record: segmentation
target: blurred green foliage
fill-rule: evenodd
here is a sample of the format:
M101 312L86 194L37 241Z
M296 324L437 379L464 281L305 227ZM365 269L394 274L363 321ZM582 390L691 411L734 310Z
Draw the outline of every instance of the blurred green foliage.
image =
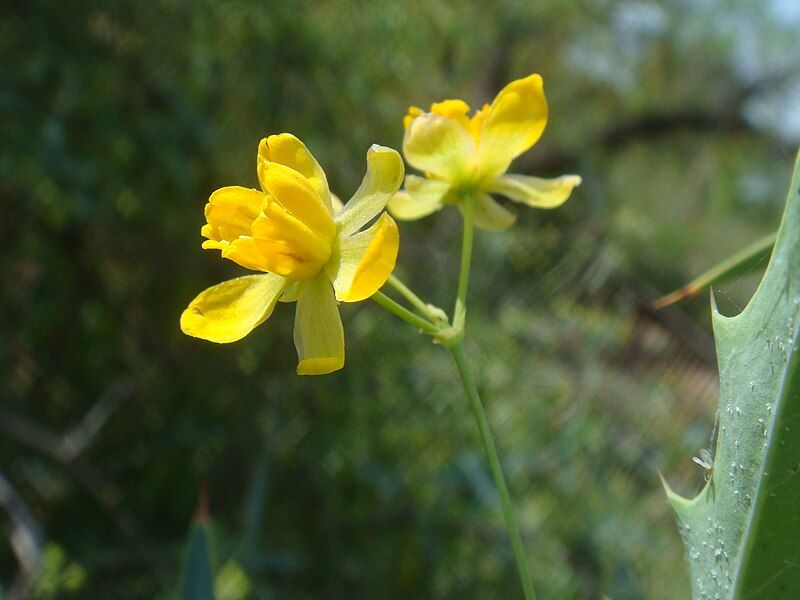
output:
M218 562L233 565L235 584L255 598L513 598L519 593L513 560L473 422L446 354L370 303L343 307L348 353L345 371L321 378L297 378L288 306L278 307L269 322L237 345L217 346L182 336L177 317L196 292L243 271L200 248L203 205L211 191L226 184L255 185L256 143L267 134L290 130L306 142L326 170L333 190L346 199L361 179L366 148L374 142L400 148L405 108L455 96L479 106L513 78L539 71L551 104L550 123L540 144L517 161L514 171L545 176L579 172L585 183L564 207L550 213L518 210L519 223L507 233L477 236L470 315L471 354L516 501L537 588L542 598L682 598L689 594L681 547L656 471L660 469L682 493L697 489L703 477L688 458L707 442L717 389L705 298L656 315L646 307L652 299L776 227L794 148L799 140L797 10L786 0L460 2L158 1L109 2L30 0L0 7L0 315L0 469L25 500L49 543L40 596L94 598L177 597L182 550L201 485L210 495ZM452 211L403 227L398 272L431 302L449 305L455 283L460 218ZM27 585L11 545L1 544L0 579L6 587ZM723 310L735 311L751 292L747 282L722 289ZM3 511L0 532L6 540L15 526Z

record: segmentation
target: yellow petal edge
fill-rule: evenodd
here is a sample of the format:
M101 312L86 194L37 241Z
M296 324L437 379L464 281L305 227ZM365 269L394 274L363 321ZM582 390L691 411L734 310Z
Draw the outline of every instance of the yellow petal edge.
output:
M341 243L346 246L351 239L355 246L360 239L372 237L363 253L354 265L341 264L340 269L340 274L334 282L337 300L344 302L357 302L370 297L384 284L395 267L399 246L399 232L395 220L384 212L372 227Z
M229 343L241 339L270 316L279 297L289 283L286 279L270 274L244 276L215 285L201 292L182 313L180 321L181 329L185 334L217 343Z

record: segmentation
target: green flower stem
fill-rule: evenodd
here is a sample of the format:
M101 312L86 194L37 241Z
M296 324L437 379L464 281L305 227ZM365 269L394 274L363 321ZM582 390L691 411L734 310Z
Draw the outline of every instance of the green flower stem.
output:
M478 428L501 503L503 513L518 569L525 599L532 600L536 598L521 537L503 472L483 407L463 346L469 278L473 245L475 197L469 194L464 200L464 227L459 278L452 327L455 333L451 339L441 340L450 351L456 364Z
M436 335L440 333L440 328L435 325L426 319L409 310L379 291L371 296L371 299L387 310L419 329L431 334Z
M473 222L475 203L475 199L471 194L465 198L463 215L464 219L464 225L460 269L456 300L454 309L453 320L453 328L459 332L463 332L466 314L466 300L467 296L471 263L474 227Z
M536 599L522 541L503 472L477 388L464 351L463 342L459 341L449 348L459 371L464 388L469 399L471 408L476 421L488 460L490 468L500 499L507 529L510 537L523 589L525 600L532 600Z
M399 292L412 306L429 320L431 321L435 321L435 317L427 303L426 303L420 298L399 279L394 275L390 275L387 282Z
M466 307L473 242L475 198L471 195L464 198L464 227L459 278L452 325L441 323L429 306L397 278L391 276L388 281L396 290L429 320L414 313L380 292L374 294L371 298L383 307L414 326L430 334L450 351L456 364L478 428L501 504L506 526L511 542L524 594L525 600L536 600L524 548L505 479L478 391L463 346L466 312Z

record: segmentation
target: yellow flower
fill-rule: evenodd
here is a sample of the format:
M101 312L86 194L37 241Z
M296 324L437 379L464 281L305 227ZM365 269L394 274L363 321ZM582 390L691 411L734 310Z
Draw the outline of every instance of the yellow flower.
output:
M419 219L440 209L446 204L456 204L462 209L465 197L471 196L475 199L474 222L477 227L493 230L503 229L514 223L516 217L493 200L490 194L497 193L528 206L543 208L553 208L563 203L582 179L576 175L567 175L553 179L505 174L512 160L533 146L545 128L548 111L541 77L535 74L508 84L493 101L469 118L469 106L461 100L446 100L432 105L429 113L412 106L404 119L405 135L403 145L404 154L409 164L423 172L425 177L407 175L404 190L390 200L387 208L397 218L403 220Z
M260 141L256 167L262 191L235 186L215 190L205 208L206 225L202 227L203 249L220 249L222 256L261 274L243 276L208 288L195 298L181 316L181 329L188 335L219 343L238 341L270 316L278 300L297 303L293 337L299 357L298 374L326 374L344 367L344 336L337 301L356 302L370 297L385 283L395 264L400 239L395 221L382 210L403 181L404 167L398 152L374 144L367 153L367 172L360 187L345 206L330 192L325 174L303 143L291 134L279 134ZM362 227L380 214L374 224L362 231Z

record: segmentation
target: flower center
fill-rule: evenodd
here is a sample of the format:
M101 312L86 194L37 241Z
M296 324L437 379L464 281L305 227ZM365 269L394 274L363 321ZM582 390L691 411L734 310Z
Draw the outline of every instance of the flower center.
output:
M262 210L262 214L253 222L252 235L256 246L264 261L264 270L295 280L312 278L325 265L331 256L333 241L335 237L335 226L330 214L316 215L322 217L311 222L301 219L273 196L268 196Z

